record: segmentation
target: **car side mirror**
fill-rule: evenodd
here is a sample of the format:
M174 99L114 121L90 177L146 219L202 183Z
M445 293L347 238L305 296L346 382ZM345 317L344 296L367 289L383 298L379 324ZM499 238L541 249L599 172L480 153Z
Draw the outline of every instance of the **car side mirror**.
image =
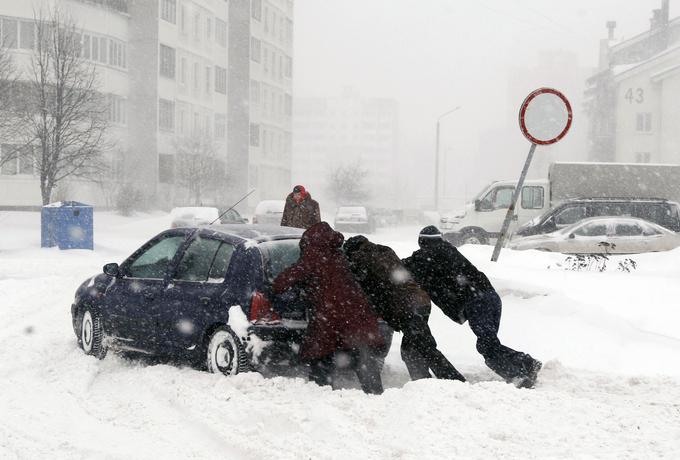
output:
M481 202L478 198L476 201L475 199L474 205L475 211L479 212L480 210L481 212Z
M575 239L575 234L573 233L571 233L568 238L571 239Z
M121 274L119 265L116 263L109 263L103 266L103 273L109 276L116 277L116 278L120 276Z

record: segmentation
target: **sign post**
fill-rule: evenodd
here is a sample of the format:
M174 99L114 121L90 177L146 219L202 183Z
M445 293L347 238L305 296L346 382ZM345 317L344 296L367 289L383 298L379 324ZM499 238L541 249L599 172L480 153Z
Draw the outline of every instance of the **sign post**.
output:
M552 88L540 88L529 94L522 104L519 113L519 122L522 133L531 143L531 147L513 194L512 200L505 217L500 234L494 249L491 261L497 261L506 238L510 223L513 218L516 205L519 198L537 145L549 145L560 141L567 133L571 127L573 115L570 103L562 93Z

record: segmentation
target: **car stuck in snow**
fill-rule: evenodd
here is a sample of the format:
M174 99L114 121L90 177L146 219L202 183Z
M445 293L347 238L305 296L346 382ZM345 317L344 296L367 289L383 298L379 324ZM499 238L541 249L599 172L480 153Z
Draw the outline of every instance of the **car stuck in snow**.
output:
M73 328L79 344L84 352L102 359L109 348L171 358L196 364L211 371L231 375L266 364L297 362L297 352L307 326L307 305L296 292L275 296L268 294L268 286L275 277L299 259L299 242L303 231L299 229L261 225L215 225L210 227L176 228L165 231L150 240L120 264L112 263L105 265L102 273L87 280L78 288L71 308ZM389 346L392 330L381 322L381 330ZM233 326L245 322L245 328Z

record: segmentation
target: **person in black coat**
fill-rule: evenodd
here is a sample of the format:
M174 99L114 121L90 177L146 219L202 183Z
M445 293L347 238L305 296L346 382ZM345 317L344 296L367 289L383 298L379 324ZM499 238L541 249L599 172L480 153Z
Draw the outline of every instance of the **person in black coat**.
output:
M441 232L434 226L427 226L420 232L418 243L421 248L402 261L418 283L429 295L434 303L451 319L461 324L468 322L477 339L477 349L484 358L486 365L507 381L515 383L518 387L527 388L533 387L542 364L527 354L513 350L501 344L497 336L501 318L502 302L486 275L480 271L453 246L442 238Z
M389 247L372 243L365 236L355 236L345 242L343 249L349 261L351 270L379 316L394 330L402 332L401 355L412 380L431 377L430 370L438 378L465 381L465 379L437 348L437 344L428 326L428 319L431 307L430 297L419 287L394 251Z

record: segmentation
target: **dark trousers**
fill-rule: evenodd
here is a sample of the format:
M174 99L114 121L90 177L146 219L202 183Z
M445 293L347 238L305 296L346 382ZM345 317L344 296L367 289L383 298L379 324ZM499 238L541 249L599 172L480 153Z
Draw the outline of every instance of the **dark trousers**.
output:
M500 297L493 291L478 293L475 299L465 304L465 311L470 326L473 332L477 337L477 349L484 358L487 366L507 381L527 376L538 363L528 354L516 351L501 344L497 336L500 324L502 305Z
M412 380L431 377L430 370L438 378L465 381L465 379L437 348L437 344L428 325L428 314L415 314L402 329L403 336L401 346L401 356Z
M354 369L363 391L368 394L383 394L383 389L380 371L380 362L373 349L367 348L362 348L349 351L354 363ZM321 358L310 361L309 380L314 382L321 386L326 385L333 386L333 375L335 370L334 353Z

